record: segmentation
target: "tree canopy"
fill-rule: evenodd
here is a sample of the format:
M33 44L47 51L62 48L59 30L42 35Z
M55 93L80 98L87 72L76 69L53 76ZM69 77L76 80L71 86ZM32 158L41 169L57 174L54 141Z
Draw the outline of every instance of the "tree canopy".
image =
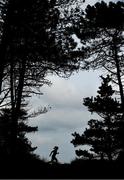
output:
M30 0L26 1L20 0L5 0L1 2L0 11L1 16L0 43L0 57L1 61L0 72L0 79L1 107L5 106L9 106L11 110L11 117L13 124L11 133L13 138L11 139L12 147L13 147L12 151L14 155L14 149L16 149L16 144L19 115L21 109L23 105L23 101L33 93L38 94L43 94L40 92L40 87L45 84L51 84L45 78L48 73L64 74L67 78L73 71L78 69L78 65L69 55L62 44L58 42L58 35L57 29L59 25L59 17L60 13L56 3L61 3L61 1L50 1L46 0L42 1L36 0L38 1Z
M88 144L87 145L91 146L90 151L84 152L87 150L81 151L83 150L76 150L76 154L79 156L88 156L88 152L89 154L89 158L101 159L116 160L119 154L122 150L122 140L121 142L122 137L120 135L120 130L123 125L124 127L124 124L122 120L122 117L123 113L121 112L120 103L113 97L112 97L114 94L114 90L113 90L111 85L109 85L111 80L111 79L108 75L106 78L102 77L102 84L99 88L97 97L92 98L94 97L88 98L90 97L84 98L83 104L88 107L88 110L93 113L97 113L100 117L100 119L92 119L88 121L88 129L87 127L82 135L80 135L77 133L71 134L75 137L74 138L71 142L75 146L84 145Z
M124 3L119 1L116 3L112 2L106 3L102 1L103 2L97 2L94 6L88 5L85 10L81 15L80 13L80 17L77 24L73 23L72 27L70 28L73 34L74 33L79 38L82 44L81 48L77 50L76 55L77 53L77 59L80 59L81 63L81 68L87 70L91 68L96 69L101 68L107 70L107 74L108 73L112 75L112 79L114 83L118 84L122 105L123 107L124 101L123 84L122 80L123 78L124 66L123 61L124 55L123 50L124 38L123 34L124 26Z

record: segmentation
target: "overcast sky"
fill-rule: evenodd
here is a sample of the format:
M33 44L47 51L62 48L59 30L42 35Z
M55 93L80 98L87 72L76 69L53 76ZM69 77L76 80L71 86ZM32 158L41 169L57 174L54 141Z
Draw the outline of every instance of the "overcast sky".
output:
M75 150L73 146L70 142L73 139L71 134L75 131L81 133L82 133L87 125L87 121L91 118L91 114L87 110L87 109L83 104L83 98L91 96L95 96L99 85L100 85L100 80L99 76L102 73L98 71L92 71L88 72L84 71L85 72L80 72L76 74L76 73L68 79L64 79L56 76L49 76L48 79L52 81L53 85L51 87L45 86L41 88L44 95L42 96L36 96L32 98L31 102L32 106L30 108L35 106L35 110L36 109L41 106L49 106L52 108L46 113L41 115L34 119L30 120L30 124L35 126L38 125L39 132L33 133L27 136L32 140L34 146L38 146L36 153L40 155L43 158L49 159L49 154L52 149L55 145L59 146L59 153L58 158L60 162L68 162L75 158Z
M45 86L41 88L44 95L40 97L34 96L31 101L32 106L36 109L40 106L49 106L52 108L48 112L37 117L30 121L30 125L38 126L39 131L35 133L28 135L29 139L31 140L33 145L38 147L36 151L35 151L40 157L45 159L50 160L49 156L50 152L55 145L59 147L59 151L58 160L63 163L64 162L69 162L76 157L75 153L75 149L70 142L73 138L71 134L76 131L77 132L82 133L87 125L87 121L91 119L91 115L83 104L83 98L93 96L95 96L99 86L100 86L100 80L99 76L101 75L101 71L80 71L78 74L76 73L68 79L64 79L56 76L49 76L48 79L52 81L53 85L51 87ZM93 4L96 0L86 0L87 4Z

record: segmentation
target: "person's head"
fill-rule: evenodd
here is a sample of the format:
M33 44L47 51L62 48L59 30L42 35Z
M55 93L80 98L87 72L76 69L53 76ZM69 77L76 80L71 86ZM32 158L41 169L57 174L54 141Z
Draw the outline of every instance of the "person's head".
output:
M54 149L57 150L58 148L58 146L54 146Z

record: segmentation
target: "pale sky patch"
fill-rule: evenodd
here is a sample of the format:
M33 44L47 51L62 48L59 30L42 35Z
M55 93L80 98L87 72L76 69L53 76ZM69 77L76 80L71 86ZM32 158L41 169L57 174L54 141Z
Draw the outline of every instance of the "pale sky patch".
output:
M58 157L61 162L68 162L76 157L75 150L73 146L70 142L73 138L71 134L76 131L82 134L87 125L88 120L91 118L91 114L83 104L83 98L88 97L95 96L99 85L100 85L100 80L99 76L101 75L101 71L95 71L85 72L86 71L75 74L68 79L64 79L56 76L49 76L48 79L52 81L53 85L51 87L45 86L40 89L44 94L42 97L36 96L31 101L33 107L35 104L35 109L40 106L51 106L51 108L48 112L30 120L29 123L34 126L38 126L39 131L33 134L28 135L29 139L33 142L33 145L39 148L35 151L43 158L49 159L49 152L55 145L59 146L60 153Z

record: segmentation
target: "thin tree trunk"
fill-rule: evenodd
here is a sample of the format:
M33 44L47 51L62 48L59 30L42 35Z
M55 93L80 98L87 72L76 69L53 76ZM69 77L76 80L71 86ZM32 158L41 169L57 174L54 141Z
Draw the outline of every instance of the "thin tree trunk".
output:
M2 44L1 42L0 51L0 93L1 95L2 87L2 83L4 75L4 70L6 63L6 57L5 59L6 51L6 41L5 43L6 39Z
M13 132L15 131L14 122L15 106L14 97L14 67L13 62L11 62L10 67L10 90L11 104L11 123L10 121L11 125L10 127L11 129L11 135L10 140L11 140L10 144L11 142L10 146L10 150L11 156L13 154L14 150L14 140L13 142L14 137L14 133Z
M11 63L10 67L11 65L10 70L10 85L11 99L11 108L13 113L15 106L15 101L14 98L15 100L14 96L15 92L14 94L14 87L15 89L14 84L14 66L12 61Z
M7 47L9 46L11 39L11 17L12 19L11 15L13 0L8 0L7 5L6 15L4 19L3 26L2 36L0 46L0 93L1 95L2 87L2 83L4 75L4 70L5 66L8 61L7 56L6 58L7 52ZM3 8L5 8L4 6Z
M120 75L121 70L118 57L118 53L116 52L118 52L116 43L116 39L113 39L113 47L115 60L117 72L117 76L119 88L121 101L122 108L122 112L124 112L124 96L123 87L121 79L121 73Z
M121 70L118 57L118 51L116 43L117 45L116 40L117 39L113 39L114 47L113 45L114 51L115 60L117 71L117 76L119 88L121 100L121 105L122 117L122 121L124 121L124 95L123 86L121 78L121 77L120 71L121 72L120 68ZM122 148L121 146L123 153L121 153L124 154L124 142L123 138L124 140L123 136L121 142L122 140ZM120 131L122 131L122 128L124 132L124 127L120 127ZM122 158L123 158L123 156L122 154Z
M12 132L11 147L11 156L14 157L16 156L17 150L16 152L17 148L17 142L18 126L18 120L20 112L22 99L22 94L24 85L24 81L26 66L26 61L24 61L26 60L22 61L20 72L19 77L18 89L16 103L14 109L12 113L12 130L11 134Z

